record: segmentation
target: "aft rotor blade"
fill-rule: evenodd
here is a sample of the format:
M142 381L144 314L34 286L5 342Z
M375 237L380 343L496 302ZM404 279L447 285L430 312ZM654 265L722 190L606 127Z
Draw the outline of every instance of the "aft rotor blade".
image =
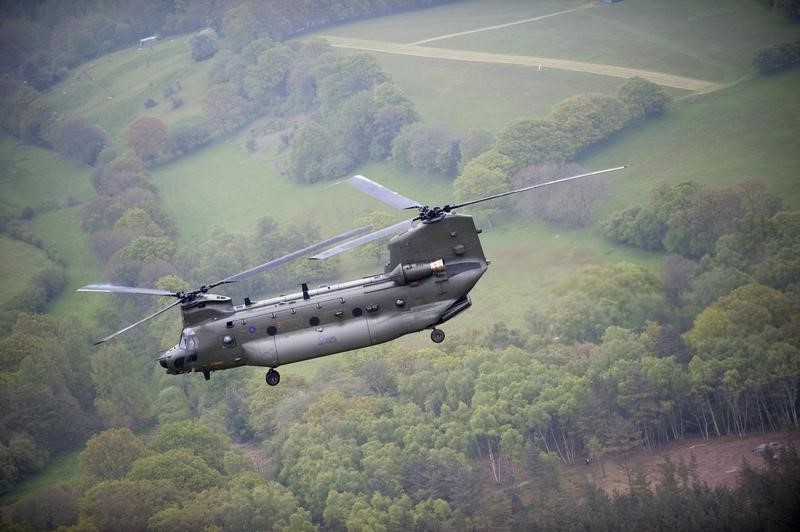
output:
M168 306L122 329L94 343L94 345L98 345L107 341L149 320L155 317L180 304L183 301L179 299Z
M347 183L357 189L397 209L407 209L420 207L419 202L404 196L388 188L361 175L357 175L346 180Z
M298 258L326 248L332 245L358 236L371 230L373 226L364 226L338 235L326 240L296 251L232 276L212 285L213 286L224 283L240 281L260 273L280 266Z
M413 224L412 220L407 220L374 232L368 234L340 245L313 256L309 259L316 260L322 260L373 241L382 238L403 232L409 229Z
M554 180L525 187L513 190L466 202L456 205L450 206L446 209L451 210L502 197L526 191L568 181L575 180L587 177L606 173L620 170L626 168L626 165L587 173L586 173Z
M91 284L80 288L76 291L85 292L94 292L117 293L138 294L147 295L164 296L179 297L179 295L173 292L162 290L145 288L122 286L107 284Z

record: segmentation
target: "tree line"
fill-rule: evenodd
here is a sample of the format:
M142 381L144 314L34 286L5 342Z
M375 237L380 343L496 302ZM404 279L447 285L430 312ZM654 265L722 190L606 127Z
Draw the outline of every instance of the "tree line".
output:
M368 16L375 16L408 9L415 9L441 3L436 0L360 0L287 3L274 0L263 2L240 0L169 2L146 0L133 5L125 2L88 0L76 1L50 0L33 2L5 2L0 9L3 20L3 31L0 35L0 46L5 52L0 63L0 72L7 73L39 90L47 89L65 77L69 70L84 62L119 49L137 44L139 39L154 35L165 36L191 32L210 27L232 42L238 51L246 44L265 35L276 40L282 40L315 27Z

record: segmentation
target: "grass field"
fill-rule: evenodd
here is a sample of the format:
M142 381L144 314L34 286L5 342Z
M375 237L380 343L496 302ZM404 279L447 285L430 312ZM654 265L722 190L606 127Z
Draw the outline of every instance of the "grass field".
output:
M495 133L516 119L524 117L545 117L554 105L567 97L588 92L614 94L625 80L582 73L545 69L541 71L527 67L519 66L441 60L379 53L374 53L378 62L391 75L392 81L400 87L413 102L423 121L446 124L456 132L463 133L472 128L483 129ZM671 90L677 96L684 91Z
M599 168L608 165L629 164L631 168L624 186L617 187L618 193L606 206L605 213L633 205L646 203L652 185L659 180L675 183L688 180L721 185L733 184L753 177L767 182L770 191L781 197L787 208L800 209L800 181L797 176L800 165L800 138L797 133L800 122L800 71L770 78L752 80L701 98L682 101L662 118L625 131L582 160L588 168Z
M0 161L4 169L0 176L3 208L12 213L17 213L26 206L32 207L37 214L24 227L43 240L45 248L53 250L66 261L67 286L51 304L50 311L59 314L82 314L86 307L78 304L73 290L82 285L99 279L102 268L98 261L87 253L79 221L80 204L68 205L92 199L95 193L89 178L90 168L64 159L47 150L21 144L15 139L3 134L0 138ZM25 287L32 274L52 263L43 251L23 243L3 238L4 245L0 257L0 265L7 288L0 299L8 300Z
M8 302L24 293L33 274L42 269L55 264L47 258L45 252L33 246L17 240L13 240L0 234L0 277L3 281L3 289L0 293L0 307L6 307Z
M2 192L0 203L4 209L17 213L23 208L29 206L36 210L46 206L65 205L69 197L77 201L83 201L94 196L94 191L88 178L88 168L73 162L65 160L49 151L20 143L17 139L2 133L0 137L0 161L3 169L0 173L0 188Z
M488 52L553 57L634 67L720 81L734 81L749 71L754 50L770 44L798 39L797 27L771 14L760 4L747 0L716 2L640 0L612 5L597 5L590 9L581 9L517 25L436 40L427 45ZM586 4L582 2L493 2L489 0L477 0L449 5L399 16L364 21L325 30L326 34L407 43L553 13L560 13Z
M400 43L409 43L441 35L470 30L481 27L503 24L523 19L531 18L579 7L587 3L582 0L542 0L534 2L527 0L503 0L502 4L491 0L470 0L450 3L428 9L364 20L323 29L320 33L341 36L350 36L374 40L382 40Z
M34 218L29 225L30 229L44 240L47 246L55 250L66 262L65 276L67 283L60 295L51 302L48 312L58 315L74 315L84 319L92 319L95 310L102 306L102 298L92 297L76 293L76 289L87 284L102 281L102 263L87 250L84 233L80 230L80 205L75 207L47 212Z
M192 60L186 36L175 36L144 49L132 47L101 57L74 70L66 80L55 87L49 94L49 101L57 108L72 115L81 115L105 129L115 141L119 141L125 128L139 116L153 116L161 119L168 125L202 114L201 101L207 85L207 76L211 61L196 63ZM183 105L173 110L169 99L164 97L163 92L166 88L176 86L178 81L182 88L176 95L184 100ZM146 110L144 103L150 97L158 103L155 107Z
M13 491L0 496L0 505L4 506L11 505L45 487L63 485L71 485L80 478L82 471L79 459L79 451L68 451L53 458L44 470L18 484Z
M309 186L299 185L270 169L268 162L261 158L248 155L237 139L230 139L159 169L152 174L166 209L178 224L183 245L208 240L213 229L218 227L233 232L250 233L258 220L269 215L283 224L312 219L324 228L322 236L328 236L354 227L355 220L372 211L382 209L384 205L342 184L327 182ZM432 201L449 197L449 182L433 176L413 175L395 166L380 164L364 165L356 171L380 180L384 184L412 197L424 186ZM404 214L397 214L400 221Z

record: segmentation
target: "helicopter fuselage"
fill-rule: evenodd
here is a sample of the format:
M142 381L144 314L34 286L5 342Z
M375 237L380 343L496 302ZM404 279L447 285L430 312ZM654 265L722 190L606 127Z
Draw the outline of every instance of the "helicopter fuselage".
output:
M325 286L264 300L235 305L229 297L211 294L203 294L181 305L184 327L179 344L164 353L158 362L170 373L203 372L208 379L210 372L245 365L273 367L383 343L414 332L433 328L432 340L439 341L445 337L436 327L465 310L471 305L469 293L488 268L472 218L464 215L450 214L432 223L422 223L389 241L390 260L384 273L353 281Z

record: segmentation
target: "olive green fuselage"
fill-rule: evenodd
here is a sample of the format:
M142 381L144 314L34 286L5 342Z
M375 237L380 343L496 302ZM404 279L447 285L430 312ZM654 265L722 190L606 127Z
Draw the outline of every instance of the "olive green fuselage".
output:
M468 294L488 267L472 218L464 215L448 214L436 222L419 224L403 234L395 236L389 243L390 259L383 274L264 300L236 305L226 296L203 294L181 306L185 326L179 344L164 353L159 361L168 373L208 372L245 365L273 367L382 343L413 332L434 328L470 306Z

